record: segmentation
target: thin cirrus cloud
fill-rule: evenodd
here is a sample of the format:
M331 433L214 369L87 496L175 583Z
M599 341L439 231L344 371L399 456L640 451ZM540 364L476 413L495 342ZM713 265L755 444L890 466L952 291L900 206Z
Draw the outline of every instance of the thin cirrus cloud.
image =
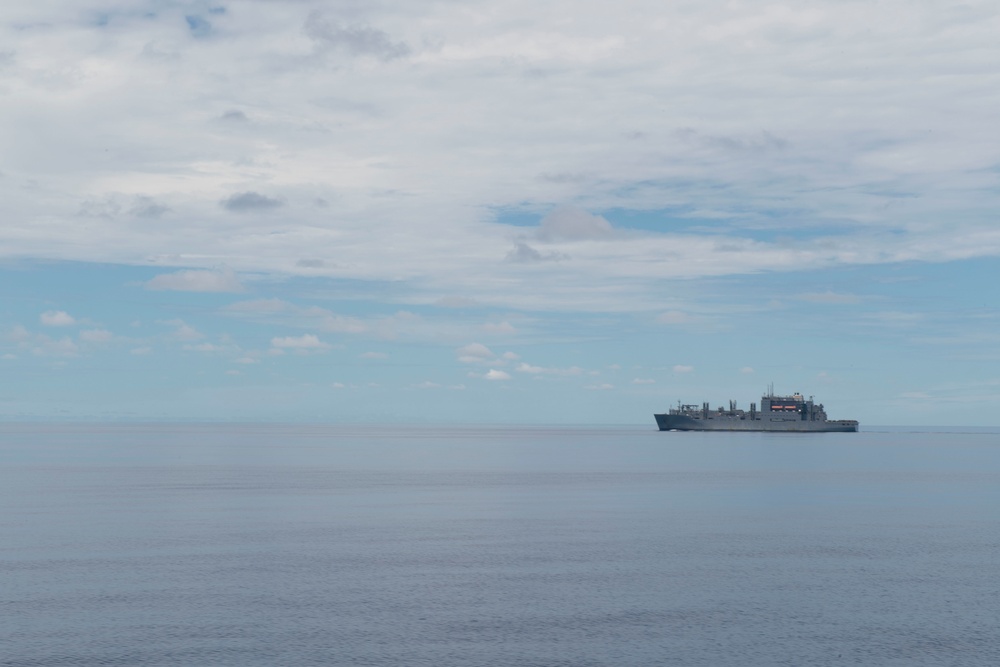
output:
M239 281L234 272L230 270L222 271L200 270L185 270L167 274L162 274L153 278L146 283L146 289L161 291L217 292L242 292L245 288Z
M333 346L322 341L314 334L304 334L300 336L275 337L271 339L272 348L295 351L324 351L329 349Z

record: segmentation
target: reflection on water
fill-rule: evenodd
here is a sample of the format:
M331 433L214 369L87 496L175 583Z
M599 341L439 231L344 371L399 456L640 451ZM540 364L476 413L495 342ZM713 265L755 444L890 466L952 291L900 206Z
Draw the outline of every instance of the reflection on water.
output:
M754 434L664 433L631 427L612 429L198 425L0 425L0 585L4 622L0 628L0 665L682 665L1000 664L996 620L1000 614L1000 434L964 433L873 431L854 434Z

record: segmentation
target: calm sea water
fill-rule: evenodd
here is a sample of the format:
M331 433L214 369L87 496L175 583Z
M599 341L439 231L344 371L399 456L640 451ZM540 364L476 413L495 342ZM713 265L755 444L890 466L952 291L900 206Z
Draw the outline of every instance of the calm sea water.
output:
M150 665L599 666L662 665L999 665L1000 654L1000 434L892 431L809 435L661 433L646 427L600 428L85 425L3 425L0 430L0 666Z

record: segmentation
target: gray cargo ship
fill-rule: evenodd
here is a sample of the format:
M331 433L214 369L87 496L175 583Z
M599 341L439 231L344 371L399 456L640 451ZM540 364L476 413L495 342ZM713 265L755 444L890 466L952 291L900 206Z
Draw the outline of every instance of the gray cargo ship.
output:
M752 402L749 410L737 409L735 401L730 401L728 410L722 407L710 409L707 402L700 406L679 404L664 414L653 414L660 431L778 431L801 432L858 432L857 420L828 420L823 405L814 403L813 398L806 399L799 393L788 396L777 396L770 391L761 398L760 410Z

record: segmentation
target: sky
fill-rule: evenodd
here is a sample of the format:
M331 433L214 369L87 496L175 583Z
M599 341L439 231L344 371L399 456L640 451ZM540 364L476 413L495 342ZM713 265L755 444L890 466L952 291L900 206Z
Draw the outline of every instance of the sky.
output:
M147 0L38 0L0 8L0 420L26 420L612 424L654 425L652 415L681 402L749 406L773 383L776 392L814 395L832 418L855 418L865 425L1000 425L1000 6L996 2L623 0L613 3L510 0L245 0L234 2Z

